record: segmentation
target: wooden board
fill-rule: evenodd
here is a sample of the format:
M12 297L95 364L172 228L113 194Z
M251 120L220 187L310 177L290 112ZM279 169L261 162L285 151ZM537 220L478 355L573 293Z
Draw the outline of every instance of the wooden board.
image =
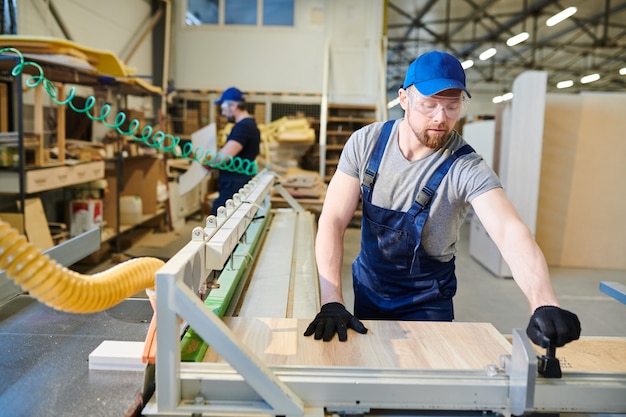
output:
M89 354L89 369L100 370L133 371L143 371L146 366L142 360L142 356L144 348L144 342L132 341L124 341L104 340L98 347Z
M626 338L593 338L582 338L556 350L556 357L560 360L562 372L587 372L626 373ZM539 355L545 354L545 349L536 348Z
M127 67L120 61L116 55L109 51L101 50L84 46L68 40L50 37L38 36L26 36L9 35L5 36L0 36L0 47L12 47L17 49L23 53L56 54L61 54L73 56L87 61L101 73L116 76L124 77L130 75Z
M303 334L310 321L309 319L232 317L223 319L242 342L263 362L269 365L335 366L378 368L451 369L460 370L482 369L489 364L499 364L501 355L510 353L511 345L492 325L488 323L363 321L370 331L365 335L358 335L350 329L347 342L339 342L336 337L330 342L315 341L313 337L304 337ZM215 351L208 349L204 362L217 362L222 361Z
M43 251L52 248L54 244L49 228L48 223L41 199L37 197L34 198L26 199L24 211L25 219L25 230L28 241Z
M623 108L626 103L626 94L613 92L576 95L553 94L548 96L545 113L544 146L541 156L541 181L536 240L543 251L550 266L574 268L626 269L626 259L623 255L626 244L626 233L616 233L615 226L621 224L626 205L626 194L617 190L623 190L622 181L626 174L626 143L623 139L623 133L626 128L626 120L623 116ZM603 138L603 148L608 151L597 153L597 138ZM592 211L595 215L593 223L587 220Z

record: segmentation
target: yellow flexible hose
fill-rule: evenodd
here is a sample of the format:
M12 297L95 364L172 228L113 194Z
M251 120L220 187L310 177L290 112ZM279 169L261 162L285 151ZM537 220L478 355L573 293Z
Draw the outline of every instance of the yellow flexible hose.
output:
M0 219L0 269L4 269L9 277L25 291L46 305L57 310L73 313L93 313L105 310L118 304L125 299L143 290L154 287L155 272L165 263L160 259L148 257L134 258L100 273L89 276L78 273L60 265L44 254L15 229Z

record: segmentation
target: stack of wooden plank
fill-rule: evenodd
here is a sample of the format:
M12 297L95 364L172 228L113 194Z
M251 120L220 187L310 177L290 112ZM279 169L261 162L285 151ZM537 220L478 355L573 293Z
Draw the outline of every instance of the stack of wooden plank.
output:
M327 187L318 172L305 170L297 167L290 167L280 179L280 183L289 193L293 197L315 198L322 199L325 195Z
M266 125L262 124L259 125L263 139L268 142L288 142L311 143L315 141L315 131L310 125L308 120L303 117L292 117L284 116L273 121Z

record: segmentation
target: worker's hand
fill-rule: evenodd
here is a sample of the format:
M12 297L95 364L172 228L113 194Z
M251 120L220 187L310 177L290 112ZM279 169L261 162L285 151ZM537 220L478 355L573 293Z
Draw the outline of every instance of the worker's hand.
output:
M560 347L580 337L581 329L581 325L577 316L573 313L555 306L542 306L537 308L531 317L529 324L526 331L529 338L537 345L547 348L549 345L555 347Z
M330 341L337 332L339 340L343 342L347 340L347 328L352 328L357 332L363 334L367 333L368 329L355 317L349 312L345 308L341 303L336 302L332 302L323 305L320 312L316 316L314 320L310 323L304 334L305 337L314 334L315 341L322 339L326 342Z

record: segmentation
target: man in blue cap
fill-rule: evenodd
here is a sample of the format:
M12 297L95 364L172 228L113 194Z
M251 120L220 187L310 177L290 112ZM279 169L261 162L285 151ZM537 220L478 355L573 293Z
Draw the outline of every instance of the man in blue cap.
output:
M260 132L254 119L246 109L245 99L241 91L233 86L224 91L219 99L214 103L220 105L221 113L229 122L234 124L223 147L218 152L223 156L237 157L250 162L237 165L246 166L254 162L260 151ZM245 172L237 172L229 170L220 170L217 182L219 195L213 203L211 214L216 215L217 209L221 206L244 186L253 177Z
M456 292L455 253L459 229L471 205L508 264L518 285L528 299L532 314L527 330L530 339L538 345L559 347L580 337L580 323L576 315L560 308L550 280L547 264L531 233L504 192L499 178L454 129L469 98L464 69L456 58L445 52L433 51L421 55L409 66L403 86L399 91L400 104L405 113L403 119L374 123L354 132L344 147L336 172L329 184L318 226L316 241L316 258L320 280L322 308L304 334L329 342L337 332L340 341L346 341L348 327L363 335L367 330L360 320L369 319L450 321L454 319L452 299ZM344 306L341 282L344 233L361 198L363 203L361 251L353 263L354 317Z

